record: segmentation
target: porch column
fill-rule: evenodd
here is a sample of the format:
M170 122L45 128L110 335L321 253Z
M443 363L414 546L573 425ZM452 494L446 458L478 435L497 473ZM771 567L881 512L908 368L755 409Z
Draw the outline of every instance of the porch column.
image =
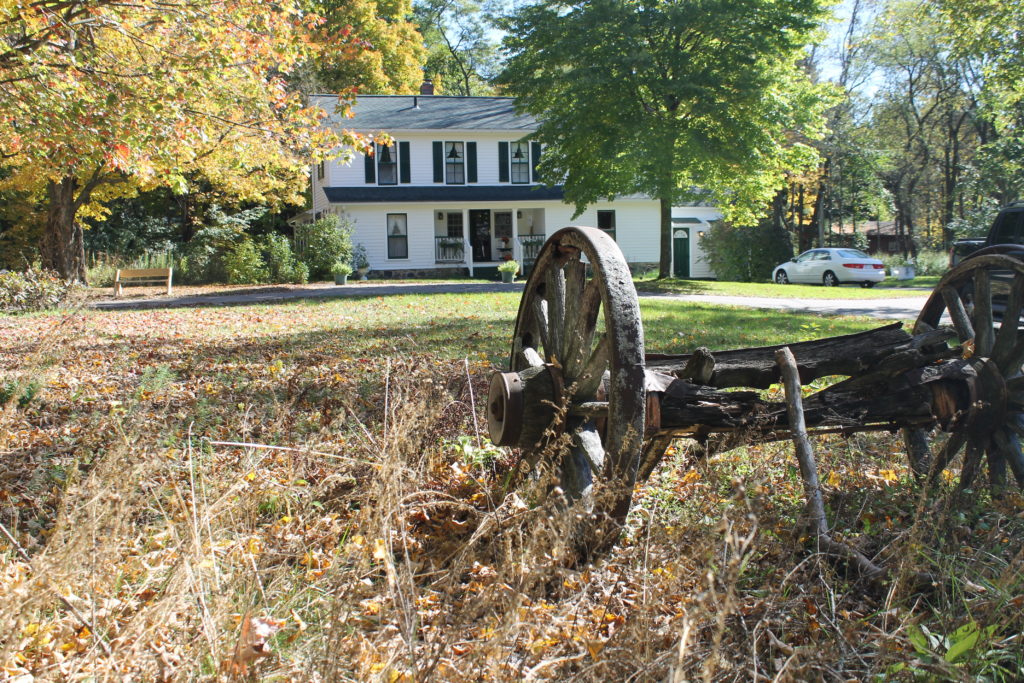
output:
M514 207L512 210L513 234L513 258L523 267L522 251L520 242L519 221L520 210Z
M462 212L463 219L462 223L463 227L464 255L464 260L468 267L468 271L469 277L473 277L473 260L472 247L469 240L469 232L470 228L469 224L468 209L463 209Z

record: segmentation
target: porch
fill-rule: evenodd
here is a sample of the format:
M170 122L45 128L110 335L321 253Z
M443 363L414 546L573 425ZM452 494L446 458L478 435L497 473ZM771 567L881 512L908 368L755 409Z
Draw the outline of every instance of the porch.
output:
M465 266L472 276L475 271L494 269L504 261L515 260L521 265L524 272L529 270L546 238L545 213L543 208L513 209L439 209L434 212L434 259L436 265Z

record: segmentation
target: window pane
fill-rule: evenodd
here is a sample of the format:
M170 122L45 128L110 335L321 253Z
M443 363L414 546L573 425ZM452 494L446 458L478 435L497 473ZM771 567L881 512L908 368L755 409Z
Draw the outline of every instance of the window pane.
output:
M388 259L403 259L408 258L407 223L407 214L387 214L386 221L387 239Z
M404 259L408 258L408 250L407 239L405 236L397 237L393 237L389 236L388 241L388 259Z
M462 213L449 212L447 215L447 235L450 237L463 237L463 217Z
M446 175L445 182L449 184L465 184L465 163L464 144L461 142L445 142L445 163Z
M397 173L397 146L388 147L382 145L378 145L376 157L378 164L378 184L383 185L397 184L398 180Z
M527 144L519 142L512 142L510 146L511 182L514 183L524 184L530 182L529 146Z

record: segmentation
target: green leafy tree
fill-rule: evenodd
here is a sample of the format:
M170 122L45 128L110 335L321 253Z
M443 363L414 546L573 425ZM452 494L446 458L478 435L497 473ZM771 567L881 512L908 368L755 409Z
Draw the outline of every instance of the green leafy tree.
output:
M420 28L427 51L425 70L434 80L439 92L450 95L470 96L491 95L494 89L489 82L498 71L499 63L498 44L488 36L492 27L485 9L478 3L471 0L422 0L415 5L415 19Z
M826 97L821 89L812 85L797 62L824 12L821 0L682 0L678 2L599 0L585 3L545 2L520 8L503 24L508 61L497 82L518 100L518 105L541 121L535 138L547 145L540 170L550 182L564 182L566 198L579 210L598 199L641 193L661 201L660 277L670 276L671 206L698 196L721 206L729 218L751 223L785 181L786 170L809 166L818 156L803 140L820 136Z

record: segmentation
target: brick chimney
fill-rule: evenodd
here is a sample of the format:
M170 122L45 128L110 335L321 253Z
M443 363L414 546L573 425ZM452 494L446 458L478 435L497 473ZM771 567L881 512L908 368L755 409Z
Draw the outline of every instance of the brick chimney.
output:
M422 84L421 83L419 94L427 96L434 94L434 86L430 78L425 78Z

